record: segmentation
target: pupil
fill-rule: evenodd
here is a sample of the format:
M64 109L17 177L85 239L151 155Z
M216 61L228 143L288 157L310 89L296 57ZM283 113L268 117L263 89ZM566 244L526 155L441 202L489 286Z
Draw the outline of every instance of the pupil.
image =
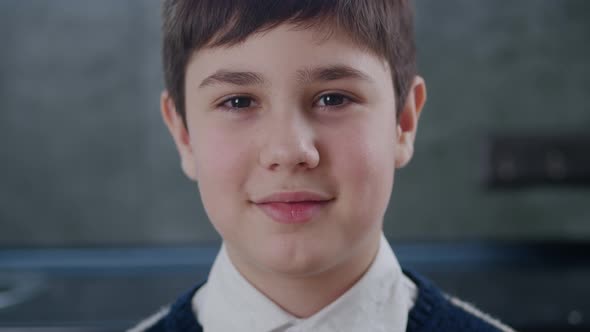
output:
M335 95L328 95L324 97L324 101L325 105L332 105L330 106L338 105L342 104L343 100L343 96Z
M238 97L231 100L232 107L237 108L242 108L249 107L250 105L250 100L247 98Z

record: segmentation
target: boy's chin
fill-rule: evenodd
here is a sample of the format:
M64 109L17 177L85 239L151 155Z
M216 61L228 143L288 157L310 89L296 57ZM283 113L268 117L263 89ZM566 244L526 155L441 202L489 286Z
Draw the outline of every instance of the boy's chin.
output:
M322 273L337 265L340 259L337 255L318 248L286 248L283 246L280 248L275 248L266 252L262 253L255 258L262 268L277 275L281 275L287 277L298 278L311 277ZM338 252L338 250L333 251Z
M307 278L319 275L328 270L330 265L332 265L329 260L325 260L317 259L304 262L294 261L290 261L286 259L278 260L267 261L263 263L267 269L273 273L273 274L291 278Z

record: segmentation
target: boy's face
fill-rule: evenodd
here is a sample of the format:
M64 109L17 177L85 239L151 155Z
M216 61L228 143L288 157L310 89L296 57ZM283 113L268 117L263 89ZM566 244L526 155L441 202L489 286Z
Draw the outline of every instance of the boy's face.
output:
M186 104L187 132L175 111L173 102L165 92L161 101L164 118L172 133L180 153L184 172L198 184L204 206L211 221L224 240L231 258L237 266L292 275L311 275L362 256L378 243L385 210L389 201L396 167L404 166L411 157L417 119L425 97L423 81L417 77L398 124L391 72L386 62L357 46L341 32L329 36L315 30L296 29L289 25L282 25L267 32L252 36L237 46L203 49L194 54L186 70Z

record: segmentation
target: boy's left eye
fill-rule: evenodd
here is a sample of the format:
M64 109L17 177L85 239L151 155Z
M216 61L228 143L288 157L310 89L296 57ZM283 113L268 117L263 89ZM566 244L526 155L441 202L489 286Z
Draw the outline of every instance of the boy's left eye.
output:
M329 93L331 94L326 94L321 96L318 100L317 102L317 106L322 107L329 107L340 106L346 104L350 102L350 98L347 97L341 94L333 93Z
M248 97L238 96L236 96L229 99L224 102L224 105L230 108L238 109L241 108L245 108L250 107L252 103L252 99Z
M236 95L223 100L222 102L216 105L216 107L223 111L241 113L252 109L258 106L257 102L251 97L247 96Z

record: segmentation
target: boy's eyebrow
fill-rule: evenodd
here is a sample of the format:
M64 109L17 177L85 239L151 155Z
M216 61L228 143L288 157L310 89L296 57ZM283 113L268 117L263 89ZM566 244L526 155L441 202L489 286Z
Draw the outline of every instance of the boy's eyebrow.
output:
M342 79L355 79L369 82L373 82L370 76L361 71L346 65L333 65L323 67L309 68L297 71L298 80L300 84L306 84L318 81L332 81ZM263 85L267 82L259 73L247 71L219 70L206 78L200 83L199 88L210 86L217 84L228 84L240 86L257 85Z
M228 84L240 86L255 85L261 85L265 83L265 81L260 74L254 72L240 71L219 70L214 73L206 78L200 83L199 88L210 86L217 84Z
M330 81L342 79L355 79L369 82L373 82L373 79L368 75L361 71L347 65L333 65L322 67L310 68L298 71L298 78L301 84L311 83L317 81Z

